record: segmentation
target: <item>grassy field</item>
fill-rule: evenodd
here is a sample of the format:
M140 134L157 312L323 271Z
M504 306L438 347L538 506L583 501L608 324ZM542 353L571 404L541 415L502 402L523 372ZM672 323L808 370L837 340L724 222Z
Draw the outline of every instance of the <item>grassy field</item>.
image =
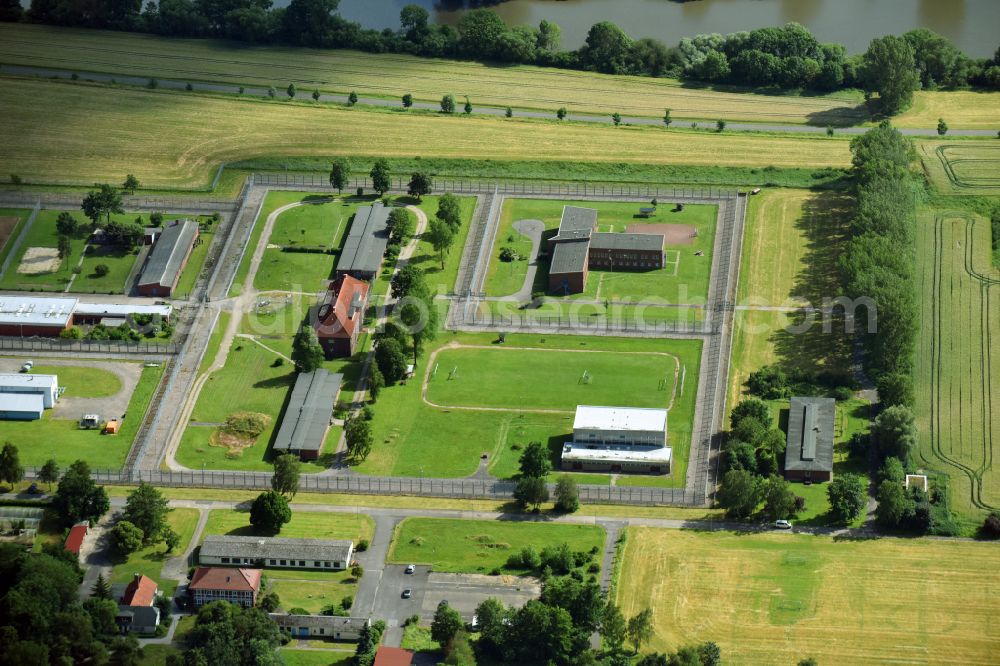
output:
M857 90L805 97L718 91L669 79L610 75L524 66L497 67L479 63L428 59L396 54L377 54L338 50L312 50L238 44L209 40L180 40L117 32L86 31L37 26L3 25L0 36L7 46L4 62L63 68L70 64L79 70L209 82L285 87L293 81L303 97L310 89L345 93L354 89L361 95L398 98L408 92L417 99L438 102L445 93L471 97L474 104L548 110L566 106L573 111L607 115L616 111L623 114L661 117L665 108L672 108L676 118L741 120L763 122L839 124L863 121L868 117Z
M984 195L1000 195L1000 146L996 142L978 141L926 141L917 143L918 153L925 173L935 189L945 194Z
M301 608L318 615L326 606L333 605L339 606L344 597L353 599L357 592L357 582L348 571L332 572L325 571L317 572L305 572L276 569L268 569L265 575L268 582L268 591L277 593L281 601L281 607L287 611L294 608Z
M279 536L290 538L350 539L356 543L362 539L371 539L374 532L374 524L371 518L363 514L337 513L293 512L292 520L283 527ZM212 510L210 514L202 536L225 534L239 536L254 536L259 535L249 523L249 511L227 510ZM325 576L328 572L320 572Z
M968 91L915 91L913 98L913 103L908 110L892 119L894 126L905 128L935 128L939 118L944 118L951 128L974 129L996 129L1000 124L1000 92Z
M172 528L180 537L179 545L175 552L168 554L162 542L141 549L130 555L126 561L115 565L109 582L116 583L128 582L136 572L142 574L156 581L162 594L172 598L178 581L161 578L161 569L167 560L184 552L192 537L198 521L199 512L195 509L173 509L168 515L168 522Z
M33 366L31 374L54 374L58 376L59 385L65 387L64 397L100 398L114 395L122 390L122 383L118 375L104 369L96 367L57 365L49 366L43 364Z
M461 257L468 234L476 201L475 197L459 197L461 216L461 226L455 237L453 247L446 256L443 270L438 256L430 242L422 237L408 263L421 267L424 272L426 281L432 292L448 293L454 290ZM439 196L425 196L417 206L428 216L429 221L435 219L439 200Z
M983 510L1000 508L1000 473L992 462L1000 428L1000 408L991 400L995 389L1000 396L1000 355L991 334L1000 330L1000 273L991 265L989 221L967 213L944 210L921 209L917 224L919 319L921 323L915 369L916 407L920 437L920 460L930 468L947 471L951 475L952 508L963 514L980 516Z
M388 475L460 477L475 473L482 453L488 453L492 472L507 477L515 471L522 447L533 440L547 443L555 459L565 438L572 430L572 414L527 414L514 411L475 411L434 408L422 401L420 381L411 381L406 384L385 388L379 397L372 423L375 445L369 457L356 468L366 474ZM582 349L610 352L666 352L678 356L687 371L684 391L678 395L668 419L668 438L673 448L674 468L669 483L682 486L688 455L700 357L700 342L676 340L657 340L519 335L507 334L506 346L559 350ZM437 341L442 344L453 340L465 345L490 345L496 338L495 334L448 334ZM442 363L437 375L446 377L450 369ZM418 375L424 371L423 359L417 369Z
M353 662L353 651L315 650L297 650L293 648L283 647L278 652L284 666L347 666Z
M127 279L137 258L138 252L125 248L113 246L88 246L91 250L84 255L79 274L75 278L69 291L87 293L112 293L119 294L124 293ZM97 265L104 265L108 267L109 271L105 276L99 276L96 271Z
M646 649L668 651L680 646L710 640L719 643L726 664L791 664L810 656L822 664L933 663L992 664L1000 648L1000 635L992 620L1000 610L1000 583L994 573L1000 563L1000 552L991 544L923 539L836 540L831 538L783 534L744 534L629 528L621 580L615 598L627 617L649 607L654 613L654 637Z
M52 419L49 412L44 413L41 419L34 421L4 421L3 436L19 445L21 464L40 466L53 457L63 468L78 459L85 460L94 469L116 469L120 468L134 439L163 371L162 367L143 367L140 380L130 399L127 412L132 415L123 422L119 434L112 436L102 435L99 430L80 430L76 419ZM100 380L99 390L104 391L108 389L109 381ZM64 374L60 365L57 372Z
M12 227L9 222L0 225L0 265L2 265L11 250L14 241L20 233L26 220L29 216L31 211L24 209L18 209L0 208L0 218L13 218L16 220Z
M837 259L846 240L851 201L836 192L815 193L799 190L770 190L750 199L740 269L738 305L779 306L822 305L824 299L840 293ZM832 321L831 333L822 333L822 317L817 314L811 327L803 314L768 310L738 310L735 314L735 328L730 368L729 406L734 406L742 394L745 382L750 373L766 365L776 363L789 371L842 371L850 365L850 341L840 320Z
M521 289L526 275L532 242L513 228L515 222L528 219L541 220L547 233L543 233L543 242L558 229L564 204L598 209L598 230L604 232L623 232L629 224L685 224L694 226L699 234L690 245L666 246L667 260L672 261L678 252L676 267L669 265L662 270L635 272L591 270L585 293L563 300L612 301L628 300L679 303L703 303L707 294L718 207L711 205L688 205L682 212L672 212L672 205L664 201L656 217L648 219L636 218L641 203L574 201L551 199L505 199L488 270L485 289L488 296L507 296ZM539 264L532 291L548 291L548 261ZM515 262L502 262L499 258L501 247L513 247L523 259ZM702 251L704 256L694 257L696 251Z
M254 287L260 290L319 292L332 276L336 258L330 254L284 252L275 248L268 248L264 252L259 268L254 280Z
M443 407L463 406L501 408L512 410L556 410L572 414L578 404L606 405L626 403L629 407L666 408L672 400L681 369L680 359L666 352L643 353L558 351L550 349L514 349L505 346L488 348L443 348L437 354L433 363L438 369L428 381L427 400ZM590 381L583 380L584 373L589 373ZM485 386L491 387L487 393L482 390Z
M603 548L606 534L602 528L592 525L546 524L518 522L481 521L428 518L407 518L397 526L387 561L399 564L428 564L437 572L472 573L487 573L496 568L504 569L508 557L526 546L531 546L538 550L545 546L567 543L572 551L590 551L592 547Z
M189 297L202 271L209 249L214 238L214 231L200 231L199 242L192 250L187 263L172 294L172 299L185 299Z
M381 112L305 103L292 103L160 90L126 89L63 81L6 79L0 87L0 112L7 121L9 141L5 147L8 169L33 182L48 182L56 173L61 184L85 184L103 180L115 182L128 170L150 187L205 187L219 163L272 155L457 157L507 160L544 155L547 159L663 164L760 166L760 154L768 154L768 163L778 167L843 167L849 163L849 142L840 138L731 134L688 130L666 131L658 127L612 127L557 122ZM48 119L44 136L35 131L38 116ZM101 141L80 141L86 136L101 136Z

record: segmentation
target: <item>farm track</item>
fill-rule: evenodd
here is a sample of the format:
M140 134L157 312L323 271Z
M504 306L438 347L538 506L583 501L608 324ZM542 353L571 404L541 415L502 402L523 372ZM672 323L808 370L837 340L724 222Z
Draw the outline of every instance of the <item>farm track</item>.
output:
M973 251L975 219L963 213L948 213L935 216L933 235L932 303L930 403L930 445L934 456L944 463L958 470L970 481L970 503L980 510L992 510L998 507L984 499L983 473L992 470L993 414L991 371L992 357L991 287L1000 286L1000 279L988 277L976 271L973 265ZM948 262L944 224L948 219L964 219L963 269L965 274L977 282L980 304L978 316L980 331L978 338L973 326L961 326L965 330L956 338L952 325L955 321L954 312L949 306L946 314L944 305L956 302L956 294L970 291L968 287L956 282L954 273L946 275ZM959 383L956 397L953 375L946 363L960 358L959 349L978 349L978 364L971 353L968 359L968 385ZM960 458L955 449L969 457L978 457L982 463L975 466ZM971 310L974 304L969 301L968 324L974 324L977 317ZM976 452L963 450L967 437ZM958 430L957 437L947 435L956 423ZM952 404L957 404L958 418L952 418ZM976 430L977 419L982 426L981 435ZM977 399L982 401L977 411L976 406Z
M975 146L974 148L989 152L998 151L997 157L993 158L981 157L975 157L952 159L947 156L947 150L961 150L970 148L961 144L945 144L935 148L935 154L940 161L945 174L953 187L960 190L979 189L1000 189L1000 165L1000 146ZM972 179L964 178L955 170L955 165L970 164L994 164L997 170L993 176Z

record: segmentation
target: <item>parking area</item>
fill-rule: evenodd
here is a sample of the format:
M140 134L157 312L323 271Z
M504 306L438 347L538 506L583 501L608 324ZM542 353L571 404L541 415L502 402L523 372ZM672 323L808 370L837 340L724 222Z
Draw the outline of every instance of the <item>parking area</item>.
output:
M105 418L116 418L125 414L133 392L142 374L142 364L137 362L84 360L69 360L25 355L20 357L0 357L0 373L18 373L26 360L32 360L35 366L34 373L39 374L38 369L52 368L60 379L59 384L67 388L67 393L62 396L51 411L51 418L77 420L84 414L97 414ZM120 384L120 389L109 395L94 397L87 395L89 388L86 383L88 369L99 369L116 376ZM67 368L63 373L58 370L62 367Z
M391 626L396 626L412 615L417 614L425 624L431 621L439 603L444 600L470 622L476 607L486 598L495 597L508 605L520 606L530 599L539 597L541 587L540 582L535 578L470 574L434 573L426 566L416 566L413 574L406 574L403 565L387 565L383 571L376 598L373 617L385 618ZM411 598L402 598L404 589L411 589Z

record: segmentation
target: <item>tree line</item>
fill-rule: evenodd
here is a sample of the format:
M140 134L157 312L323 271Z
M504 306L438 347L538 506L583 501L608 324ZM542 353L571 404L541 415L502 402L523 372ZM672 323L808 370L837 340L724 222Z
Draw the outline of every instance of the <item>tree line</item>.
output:
M633 39L611 21L593 24L583 45L577 50L560 50L560 26L544 19L535 27L523 25L509 26L490 9L475 9L463 15L456 27L432 24L427 10L417 5L405 5L400 14L400 29L369 30L338 15L339 0L292 0L287 7L273 8L270 0L162 0L142 7L141 0L95 0L86 4L71 0L34 0L26 13L15 0L2 0L0 20L148 32L169 36L220 37L254 43L277 43L318 48L348 48L377 53L404 53L430 57L518 63L619 74L681 78L694 81L787 89L835 90L854 87L881 94L883 113L892 114L905 107L912 90L976 86L1000 89L1000 48L992 58L971 59L947 39L925 28L873 40L866 54L849 55L842 44L819 42L808 29L796 23L727 34L704 34L684 38L674 47L652 38Z

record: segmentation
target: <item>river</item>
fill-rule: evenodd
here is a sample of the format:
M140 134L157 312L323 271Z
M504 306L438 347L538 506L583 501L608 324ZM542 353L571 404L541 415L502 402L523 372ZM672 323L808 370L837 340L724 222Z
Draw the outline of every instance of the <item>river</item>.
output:
M714 32L725 33L797 22L809 28L820 41L843 43L851 53L864 52L872 38L888 34L899 34L918 27L926 27L949 38L962 50L973 57L990 57L1000 44L1000 0L696 0L689 2L666 0L500 0L496 2L471 2L431 0L340 0L340 15L371 28L398 28L399 9L410 3L426 6L435 22L455 24L468 6L489 5L509 24L537 25L542 19L553 21L562 27L563 48L575 48L582 44L591 25L602 20L611 20L635 38L654 37L670 45L676 44L681 37ZM286 5L288 0L276 0L276 5Z

